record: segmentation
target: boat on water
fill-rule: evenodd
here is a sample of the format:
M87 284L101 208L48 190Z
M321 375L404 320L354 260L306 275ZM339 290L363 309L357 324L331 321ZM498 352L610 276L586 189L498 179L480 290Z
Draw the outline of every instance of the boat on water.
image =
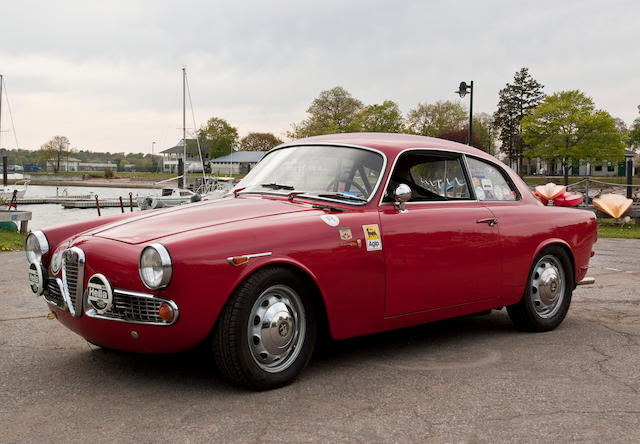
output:
M19 200L23 198L27 190L29 181L24 180L21 187L19 183L11 185L0 187L0 201L3 201L9 203L13 197L15 190L16 192L16 196Z
M166 187L161 189L161 192L159 196L138 196L137 199L138 207L142 210L170 207L187 203L200 201L201 197L200 194L190 190L172 187Z

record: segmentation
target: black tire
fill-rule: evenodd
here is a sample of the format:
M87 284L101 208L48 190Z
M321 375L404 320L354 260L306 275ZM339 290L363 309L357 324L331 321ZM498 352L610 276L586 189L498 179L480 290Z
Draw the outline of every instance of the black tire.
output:
M295 273L285 267L271 267L259 270L242 283L232 295L223 310L214 329L211 340L215 361L223 377L235 384L254 390L267 390L287 385L297 377L310 360L315 344L317 332L316 314L310 291L303 280Z
M551 246L542 250L534 260L527 281L527 285L522 299L516 304L507 307L508 313L513 323L521 330L539 332L552 330L562 323L569 309L573 287L573 269L567 253L560 246Z

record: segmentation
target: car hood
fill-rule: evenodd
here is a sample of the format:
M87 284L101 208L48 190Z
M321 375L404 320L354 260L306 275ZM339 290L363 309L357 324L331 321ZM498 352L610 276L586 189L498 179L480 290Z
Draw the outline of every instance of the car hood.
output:
M88 234L104 238L111 239L132 244L144 243L167 236L219 225L232 223L255 218L298 212L312 209L311 205L305 203L293 202L279 198L253 197L232 197L214 201L191 204L184 206L146 212L137 217L98 227Z

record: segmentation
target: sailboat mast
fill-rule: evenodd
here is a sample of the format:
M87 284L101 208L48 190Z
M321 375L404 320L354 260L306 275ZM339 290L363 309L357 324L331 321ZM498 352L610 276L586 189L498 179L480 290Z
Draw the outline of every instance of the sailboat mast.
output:
M187 166L186 162L187 158L187 152L186 147L187 149L186 130L186 68L184 67L182 68L183 74L183 129L182 127L183 133L183 178L183 187L186 188L186 174Z
M2 122L2 92L3 80L3 76L4 75L0 74L0 148L2 148L2 142L1 144L2 134L2 130L1 126Z

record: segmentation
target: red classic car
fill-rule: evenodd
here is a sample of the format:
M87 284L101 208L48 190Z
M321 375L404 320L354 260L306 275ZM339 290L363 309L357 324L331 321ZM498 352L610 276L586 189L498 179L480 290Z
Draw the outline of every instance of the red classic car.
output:
M362 133L321 136L296 141L272 149L226 198L162 210L107 217L31 233L25 244L32 292L42 296L58 320L88 341L107 348L147 353L178 352L208 341L222 374L233 382L256 390L286 385L296 377L310 360L318 332L327 329L335 340L506 307L517 328L543 332L557 327L566 316L574 287L585 277L596 236L596 221L593 213L575 209L542 206L516 174L489 154L458 143L419 136Z

